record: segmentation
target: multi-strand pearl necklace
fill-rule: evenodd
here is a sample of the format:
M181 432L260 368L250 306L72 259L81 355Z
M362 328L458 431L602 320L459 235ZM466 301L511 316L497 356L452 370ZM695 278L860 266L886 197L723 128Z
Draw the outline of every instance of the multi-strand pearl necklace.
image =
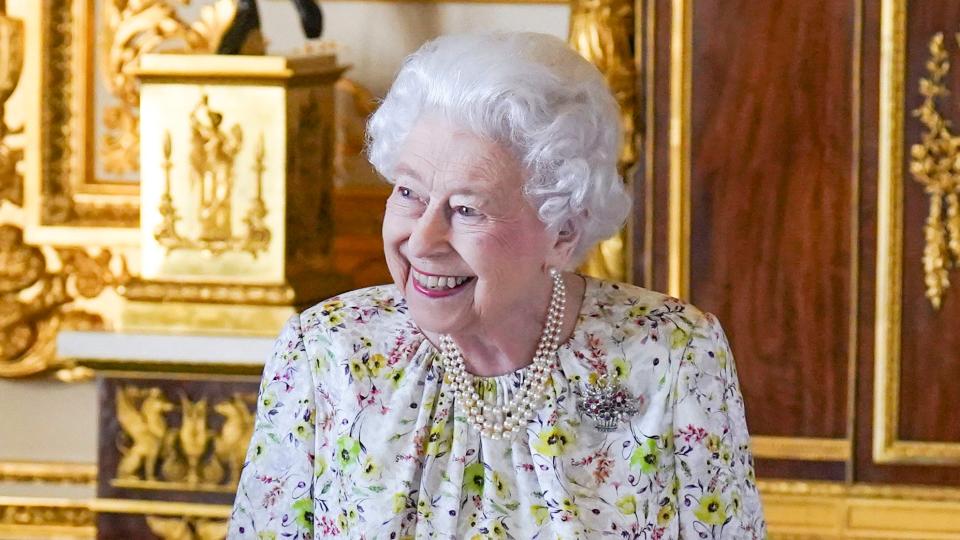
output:
M461 352L450 336L442 334L440 341L443 367L451 378L454 400L472 426L484 436L493 439L498 439L518 433L532 418L544 399L548 382L555 365L566 300L566 293L561 272L551 268L550 273L553 283L552 292L545 324L533 361L521 387L516 392L510 401L501 406L488 402L480 396L477 390L475 376L466 371Z

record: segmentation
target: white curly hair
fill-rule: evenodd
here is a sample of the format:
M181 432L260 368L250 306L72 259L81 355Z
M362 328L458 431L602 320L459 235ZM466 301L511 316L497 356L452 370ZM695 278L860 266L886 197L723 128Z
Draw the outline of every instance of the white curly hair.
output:
M406 58L389 92L367 124L367 149L370 162L384 178L392 183L399 149L418 119L426 112L439 115L476 134L510 147L526 169L528 175L523 191L544 224L554 233L566 228L579 234L572 262L579 263L594 244L614 234L623 223L632 205L616 167L622 139L618 105L598 70L555 36L525 32L447 35L429 42Z

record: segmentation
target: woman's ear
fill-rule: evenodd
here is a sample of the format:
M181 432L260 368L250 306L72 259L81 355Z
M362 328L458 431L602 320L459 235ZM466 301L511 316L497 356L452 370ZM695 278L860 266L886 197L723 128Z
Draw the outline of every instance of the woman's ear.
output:
M579 230L574 224L572 220L567 220L557 234L552 251L550 265L557 268L567 268L572 261L574 253L578 244L580 236Z

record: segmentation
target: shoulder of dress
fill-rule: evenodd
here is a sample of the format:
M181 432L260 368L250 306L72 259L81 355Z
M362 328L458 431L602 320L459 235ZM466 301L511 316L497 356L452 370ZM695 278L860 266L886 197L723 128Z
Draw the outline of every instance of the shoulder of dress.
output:
M406 327L412 324L407 312L407 306L405 300L395 285L379 285L346 292L324 300L305 310L300 315L301 326L305 335L316 334L325 334L332 337L338 334L342 336L358 334L370 335L392 330L401 327Z
M712 316L691 304L669 295L632 284L594 279L595 283L591 294L593 298L589 299L596 313L619 320L632 319L669 314L671 319L685 322L690 326L696 326Z

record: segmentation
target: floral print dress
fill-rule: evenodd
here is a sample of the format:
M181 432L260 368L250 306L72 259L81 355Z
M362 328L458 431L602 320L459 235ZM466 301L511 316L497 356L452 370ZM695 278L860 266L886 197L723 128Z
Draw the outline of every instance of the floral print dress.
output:
M376 539L437 538L593 539L597 538L684 539L765 537L765 526L756 485L742 398L729 345L716 318L678 300L637 287L589 279L574 335L559 350L560 369L554 371L546 402L522 432L512 440L483 439L457 411L436 349L414 325L396 286L382 286L353 291L320 303L288 321L264 370L254 433L245 463L229 527L229 538L302 539L338 537ZM603 432L576 407L584 389L605 375L616 380L640 409L610 432ZM526 369L481 380L481 391L489 401L507 401L528 374Z

